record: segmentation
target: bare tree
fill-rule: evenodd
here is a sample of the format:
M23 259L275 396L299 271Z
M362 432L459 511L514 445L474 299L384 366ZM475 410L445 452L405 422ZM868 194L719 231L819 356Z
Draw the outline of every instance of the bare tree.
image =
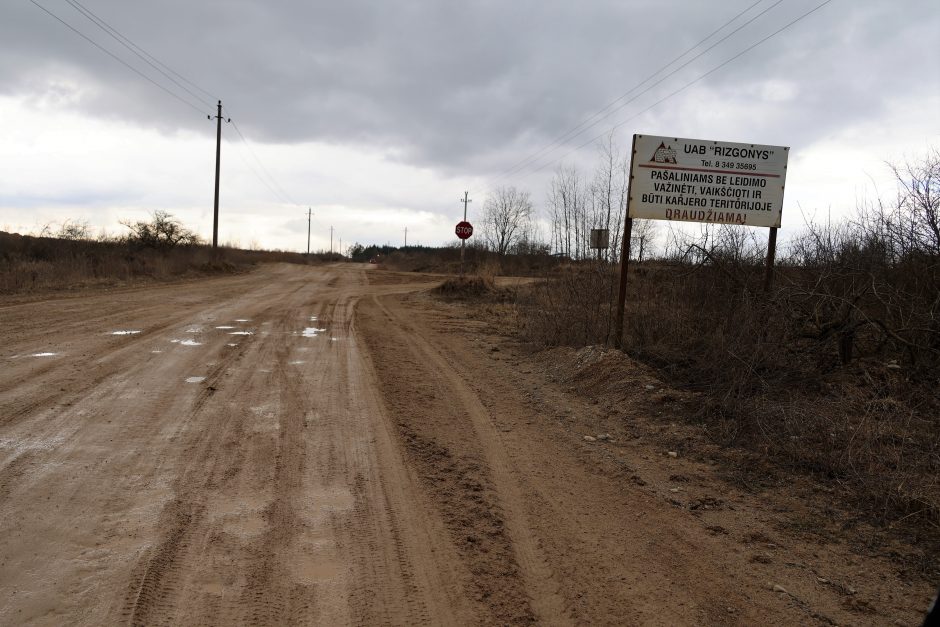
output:
M132 222L124 219L120 223L131 230L131 234L127 237L131 241L151 248L171 248L177 246L198 244L202 241L197 234L185 227L174 217L169 212L159 210L154 212L150 221L142 221Z
M616 259L619 253L620 239L626 205L626 196L629 164L622 155L614 140L614 131L610 132L602 143L598 143L598 164L595 170L592 188L592 223L594 228L605 229L610 233L610 247L607 252L606 259Z
M517 242L521 240L528 231L532 214L533 206L528 192L519 190L513 186L495 188L484 204L483 217L483 237L489 247L500 255L504 255L512 249Z
M901 166L889 164L898 182L899 194L894 215L888 217L888 225L898 241L911 251L928 252L935 255L940 253L940 150L934 149L926 155L922 161L915 163L908 162Z
M549 197L549 206L551 210L552 232L552 242L557 252L571 258L580 258L582 243L580 237L584 227L584 215L586 203L586 185L580 174L575 168L562 165L556 171L551 182Z
M82 240L91 239L91 228L88 220L76 220L66 219L61 225L56 235L59 239L78 240Z

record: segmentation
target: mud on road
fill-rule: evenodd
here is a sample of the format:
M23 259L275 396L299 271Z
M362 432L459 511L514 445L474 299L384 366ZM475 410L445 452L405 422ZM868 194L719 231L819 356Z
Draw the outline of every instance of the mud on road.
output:
M611 426L612 441L586 442L582 433L597 410L546 380L539 369L454 309L422 295L430 279L351 265L316 267L270 265L243 276L0 305L0 624L191 624L445 625L504 624L883 624L887 618L915 623L925 586L903 588L887 563L860 563L842 548L812 546L770 531L769 509L724 487L685 481L683 491L707 490L715 512L691 511L666 487L707 471L627 438ZM836 582L854 577L854 606Z

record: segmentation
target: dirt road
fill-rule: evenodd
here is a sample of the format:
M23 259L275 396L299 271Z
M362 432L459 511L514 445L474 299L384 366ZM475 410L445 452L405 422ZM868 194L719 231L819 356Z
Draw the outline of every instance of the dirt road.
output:
M494 345L481 343L471 322L409 296L428 287L427 280L349 265L314 268L280 265L222 279L0 304L0 624L430 625L517 624L743 624L882 623L888 616L914 621L923 589L897 593L884 565L867 574L881 585L868 591L871 610L848 607L815 570L784 569L783 559L754 560L754 548L714 522L679 510L635 475L643 467L650 481L673 459L625 462L641 449L594 446L556 416L583 410L558 392L537 387ZM843 553L817 547L822 564L836 564ZM739 524L755 524L757 514L746 513ZM776 544L752 533L752 543Z

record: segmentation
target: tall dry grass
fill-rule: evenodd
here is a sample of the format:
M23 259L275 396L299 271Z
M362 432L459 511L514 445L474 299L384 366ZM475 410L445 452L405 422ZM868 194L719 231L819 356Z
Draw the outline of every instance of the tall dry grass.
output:
M629 278L624 345L630 355L657 368L668 384L701 393L702 403L689 419L703 424L714 441L755 451L789 471L805 472L854 496L861 510L884 522L906 521L918 529L940 533L940 257L940 250L928 239L912 240L911 230L895 229L889 216L876 212L845 224L810 228L781 255L773 291L762 291L764 248L738 230L720 229L699 240L684 242L670 257L634 267ZM611 343L615 271L600 264L572 266L518 296L523 336L539 345L581 345Z
M243 271L262 261L277 261L299 263L312 262L307 257L294 253L263 251L251 251L223 248L214 251L208 246L192 245L157 248L145 246L130 240L96 241L25 236L0 232L0 294L9 294L48 290L64 289L147 280L166 280L186 276L195 276Z

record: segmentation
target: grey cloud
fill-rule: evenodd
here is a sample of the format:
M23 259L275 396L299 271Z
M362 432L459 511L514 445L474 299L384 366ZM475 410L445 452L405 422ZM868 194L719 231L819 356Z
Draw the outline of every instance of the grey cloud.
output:
M498 171L567 130L748 5L750 0L732 3L609 1L575 3L550 0L455 2L408 1L380 2L224 1L131 3L115 0L82 0L84 4L153 54L223 99L242 129L254 140L291 143L311 140L399 150L409 162L453 173L469 167L479 173ZM764 130L801 142L877 115L891 98L936 94L939 81L936 49L940 20L933 0L915 0L903 4L836 2L705 80L701 87L727 95L730 107L739 102L768 109ZM26 95L47 89L49 78L70 78L87 91L77 107L91 115L121 119L171 132L180 127L212 134L212 125L87 44L27 2L6 3L1 31L0 93ZM781 4L741 33L606 122L610 126L764 36L817 3L807 0ZM741 93L742 89L763 78L794 82L799 98L780 107ZM62 0L38 1L138 67L144 67ZM698 91L693 89L655 110L654 119L681 126L669 113Z

